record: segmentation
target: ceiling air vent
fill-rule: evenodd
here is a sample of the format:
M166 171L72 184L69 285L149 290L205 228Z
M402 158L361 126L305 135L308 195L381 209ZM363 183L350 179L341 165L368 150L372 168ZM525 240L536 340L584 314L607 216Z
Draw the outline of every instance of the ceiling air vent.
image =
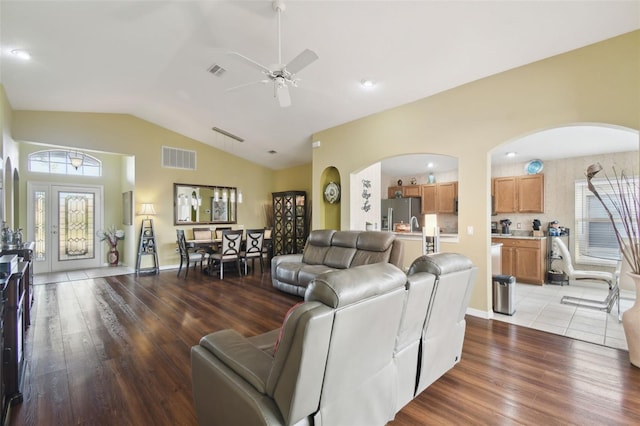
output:
M192 170L196 170L196 153L197 152L164 146L162 148L162 166L168 168L175 168Z
M208 68L208 72L214 75L214 76L221 77L226 71L225 69L220 66L216 64L215 64Z

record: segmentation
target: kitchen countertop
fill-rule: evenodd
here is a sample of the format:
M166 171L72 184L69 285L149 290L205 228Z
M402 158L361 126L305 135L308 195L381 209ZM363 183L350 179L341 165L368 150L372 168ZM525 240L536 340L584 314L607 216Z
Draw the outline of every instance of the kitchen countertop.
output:
M509 234L491 234L492 239L493 238L499 238L518 239L539 240L545 239L548 237L544 236L540 236L542 237L536 236L524 236Z
M413 240L422 238L422 232L392 232L397 236L402 239L409 239ZM440 242L449 243L459 242L459 238L458 234L448 233L440 233Z

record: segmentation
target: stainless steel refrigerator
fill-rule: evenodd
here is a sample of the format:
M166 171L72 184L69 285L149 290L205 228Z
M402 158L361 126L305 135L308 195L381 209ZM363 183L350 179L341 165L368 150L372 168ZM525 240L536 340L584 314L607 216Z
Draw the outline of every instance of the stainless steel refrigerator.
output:
M413 223L412 230L416 232L420 230L422 225L421 216L421 198L396 198L392 199L385 199L381 200L381 230L394 231L394 224L400 223L411 224L411 218L415 216L418 223Z

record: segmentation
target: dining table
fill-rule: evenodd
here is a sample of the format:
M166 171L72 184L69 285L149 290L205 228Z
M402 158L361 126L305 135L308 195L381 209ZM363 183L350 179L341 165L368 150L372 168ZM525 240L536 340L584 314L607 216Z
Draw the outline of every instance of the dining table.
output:
M185 241L188 248L198 250L206 250L206 252L210 254L218 251L222 242L222 238L216 238L214 239L193 239ZM215 271L219 265L215 262L209 262L209 263L203 272L209 275L215 275ZM271 242L271 238L264 238L263 246L268 246ZM243 250L246 243L246 237L243 236L241 243L241 250Z

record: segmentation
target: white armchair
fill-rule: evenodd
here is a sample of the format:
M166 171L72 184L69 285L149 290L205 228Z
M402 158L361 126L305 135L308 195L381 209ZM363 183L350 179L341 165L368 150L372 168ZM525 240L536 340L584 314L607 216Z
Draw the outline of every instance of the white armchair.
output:
M568 296L563 296L561 300L562 304L574 305L584 307L610 312L614 304L618 300L619 294L619 290L617 277L620 273L611 273L603 271L587 270L576 270L573 266L568 248L560 238L552 237L553 239L553 248L562 261L564 274L568 277L570 284L572 280L588 280L601 282L607 284L609 291L607 297L603 300L598 300Z

